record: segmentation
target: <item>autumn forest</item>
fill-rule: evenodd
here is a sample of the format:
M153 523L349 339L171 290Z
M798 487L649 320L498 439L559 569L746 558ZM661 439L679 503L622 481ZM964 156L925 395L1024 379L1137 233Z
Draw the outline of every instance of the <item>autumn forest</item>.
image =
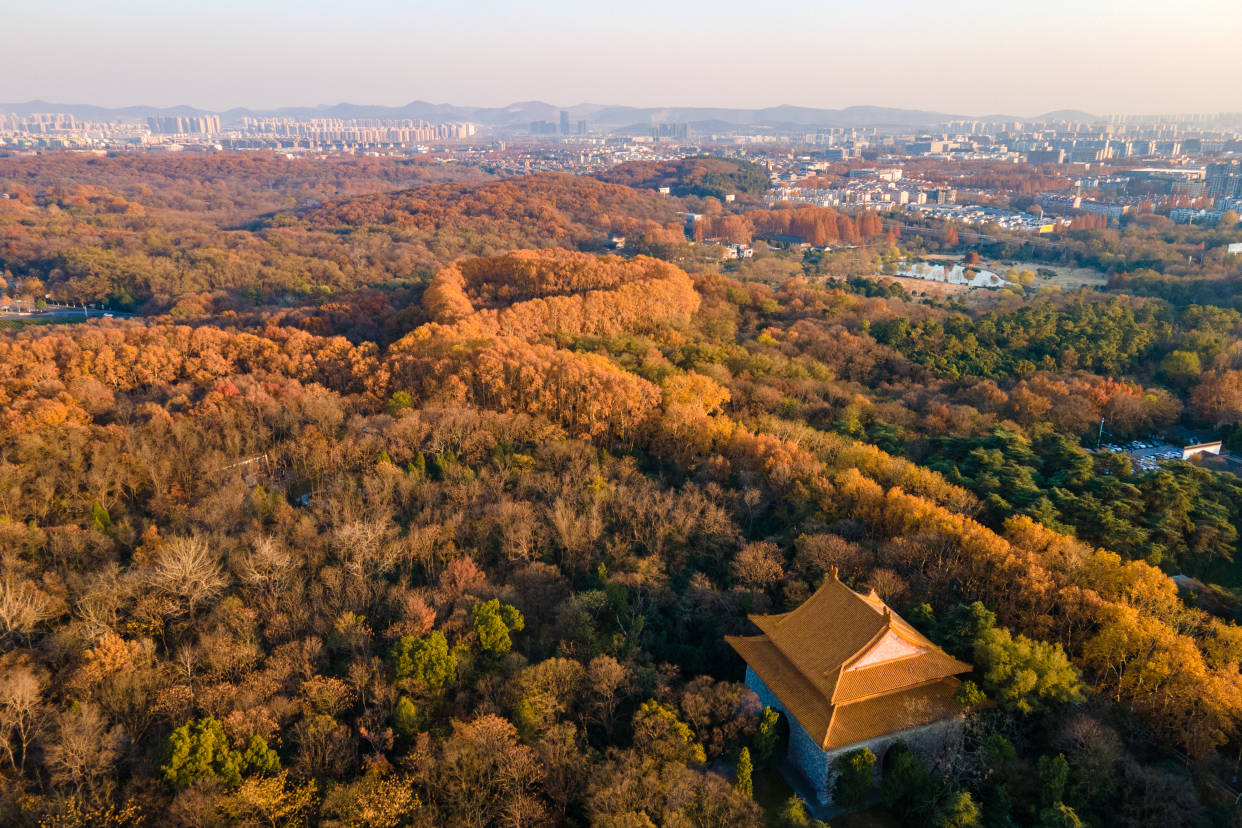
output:
M93 156L63 153L0 160L0 303L98 303L112 319L0 318L0 824L26 826L811 826L815 821L780 775L790 724L744 685L745 665L723 638L754 633L748 616L794 609L831 576L878 595L942 648L970 663L965 736L940 757L899 756L861 812L828 819L833 826L1232 826L1242 735L1242 480L1227 470L1177 459L1149 469L1100 446L1186 433L1242 452L1242 265L1218 252L1224 231L1137 218L1114 227L1073 226L1049 246L1012 234L908 226L884 214L757 202L768 181L759 168L716 158L621 166L595 177L550 173L503 178L467 164L373 158L298 160L258 153ZM1012 265L1017 281L1006 290L936 295L890 277L908 257L969 254ZM1094 268L1098 286L1058 289L1038 268ZM753 258L722 258L726 244L754 245ZM1054 175L1031 169L1026 194ZM984 183L1012 172L978 169Z

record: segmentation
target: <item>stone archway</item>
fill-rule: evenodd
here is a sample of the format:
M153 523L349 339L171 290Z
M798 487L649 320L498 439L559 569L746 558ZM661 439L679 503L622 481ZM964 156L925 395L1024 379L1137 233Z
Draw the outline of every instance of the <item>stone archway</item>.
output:
M900 751L893 751L899 740L894 740L883 745L876 751L877 755L877 759L876 768L878 773L879 779L883 779L886 774L891 770L893 762L896 756Z

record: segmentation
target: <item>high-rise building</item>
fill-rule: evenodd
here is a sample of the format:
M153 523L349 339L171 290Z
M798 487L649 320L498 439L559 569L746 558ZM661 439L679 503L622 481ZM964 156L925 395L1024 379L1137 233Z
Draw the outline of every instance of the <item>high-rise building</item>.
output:
M213 115L199 116L151 116L147 118L148 126L153 133L171 135L197 134L206 135L214 135L220 132L219 116Z
M655 123L651 125L651 134L654 139L669 138L685 141L689 139L690 135L690 129L688 124L684 123Z
M1235 161L1231 162L1211 164L1207 168L1206 181L1208 192L1217 199L1242 197L1242 163Z
M566 111L560 111L560 134L567 137L570 133L570 126L569 113Z
M1032 149L1027 151L1027 158L1028 162L1033 164L1042 163L1050 163L1059 164L1064 162L1065 158L1065 150L1057 148L1041 148L1039 149Z

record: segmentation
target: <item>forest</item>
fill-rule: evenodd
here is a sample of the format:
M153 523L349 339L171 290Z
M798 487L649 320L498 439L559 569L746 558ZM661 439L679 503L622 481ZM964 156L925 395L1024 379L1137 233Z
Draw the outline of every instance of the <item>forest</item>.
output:
M744 201L763 194L769 187L769 178L763 168L754 163L737 159L703 155L669 161L651 162L641 161L622 163L597 176L603 181L643 189L656 189L667 186L673 195L708 197L719 199L732 195Z
M901 166L906 177L992 195L1004 194L1008 198L1029 201L1031 196L1044 191L1056 191L1066 189L1071 183L1064 169L1055 164L1039 164L921 158L915 157L903 159ZM850 169L875 167L875 159L868 160L864 158L832 164L825 170L799 183L800 187L824 189L841 186Z
M304 301L362 287L426 280L438 265L465 254L487 255L519 248L601 246L610 231L662 239L673 229L677 238L684 238L674 203L647 192L566 175L531 176L518 186L506 181L482 182L483 173L462 165L292 161L272 156L224 156L210 168L206 160L36 159L27 169L0 158L0 186L12 196L0 202L2 296L48 294L55 301L99 302L126 311L156 300L169 308L188 295L230 294L256 301ZM347 197L365 187L371 195Z
M718 239L735 244L749 244L757 237L796 240L822 248L830 243L855 244L882 236L894 241L897 233L891 227L885 228L883 220L872 212L850 215L839 213L831 208L808 206L753 210L743 212L703 216L692 228L692 235L697 242L706 239Z
M213 159L37 157L0 160L0 249L9 293L124 304L137 316L0 329L0 824L24 826L810 826L816 822L778 773L790 725L743 684L745 667L723 636L754 633L748 616L796 608L834 571L849 586L878 595L939 645L974 665L965 736L935 762L900 750L865 811L829 820L840 827L1237 826L1233 775L1242 745L1242 480L1186 461L1143 470L1123 454L1095 450L1102 418L1115 441L1189 429L1242 449L1242 319L1233 293L1215 305L1125 287L930 298L882 286L883 260L922 242L890 233L877 217L726 205L702 193L661 195L648 189L673 171L622 169L605 181L558 174L491 180L468 169L381 161L299 161L225 154ZM768 249L728 268L702 258L678 211L768 234L856 233L854 250ZM1128 262L1156 229L1069 232L1064 245L1109 245ZM1206 278L1237 288L1208 258L1202 269L1152 269L1170 283ZM609 232L644 240L619 255L601 253ZM1171 248L1198 241L1180 229L1162 236ZM959 249L987 248L963 230Z
M1129 216L1119 225L1107 227L1101 216L1081 215L1074 217L1069 229L1050 239L1012 233L993 227L986 228L987 239L967 228L956 231L960 245L990 256L1094 268L1110 276L1111 287L1122 293L1160 298L1178 306L1209 305L1242 309L1236 282L1242 277L1242 257L1227 254L1227 243L1236 240L1236 225L1226 222L1214 226L1176 225L1167 216L1146 212ZM943 239L943 230L929 228L928 238ZM918 229L908 231L908 235L919 234Z

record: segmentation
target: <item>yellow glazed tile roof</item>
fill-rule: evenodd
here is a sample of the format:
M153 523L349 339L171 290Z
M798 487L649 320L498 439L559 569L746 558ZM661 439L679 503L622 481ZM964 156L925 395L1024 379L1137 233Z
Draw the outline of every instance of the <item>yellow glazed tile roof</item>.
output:
M821 745L828 749L843 747L883 735L934 722L963 712L953 697L960 682L954 678L944 678L932 684L908 689L891 694L849 704L837 706L828 737Z
M832 576L803 604L789 613L750 617L763 634L749 637L730 637L726 639L822 748L842 746L953 715L962 709L951 699L958 682L952 676L969 671L971 666L951 657L895 614L873 593L861 596Z

